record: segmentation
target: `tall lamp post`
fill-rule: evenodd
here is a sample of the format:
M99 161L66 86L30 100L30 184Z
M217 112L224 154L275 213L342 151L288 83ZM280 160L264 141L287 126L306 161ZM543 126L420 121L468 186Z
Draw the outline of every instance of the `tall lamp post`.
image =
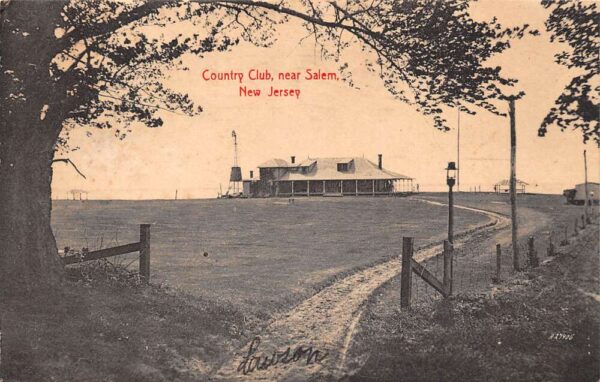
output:
M449 162L446 169L447 173L447 184L449 188L448 196L449 200L448 230L448 241L453 245L453 234L454 212L453 187L456 182L456 178L457 168L455 162Z

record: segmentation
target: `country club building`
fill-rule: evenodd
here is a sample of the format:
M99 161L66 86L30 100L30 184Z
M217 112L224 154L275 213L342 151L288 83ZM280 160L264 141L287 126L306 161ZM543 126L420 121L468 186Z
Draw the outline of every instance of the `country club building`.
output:
M402 195L414 192L413 178L390 171L382 167L382 155L379 155L378 165L362 157L332 158L308 158L298 163L292 155L290 162L282 159L272 159L258 166L259 170L259 178L254 178L251 170L251 178L243 181L243 196L248 197L284 197L307 196L355 196Z

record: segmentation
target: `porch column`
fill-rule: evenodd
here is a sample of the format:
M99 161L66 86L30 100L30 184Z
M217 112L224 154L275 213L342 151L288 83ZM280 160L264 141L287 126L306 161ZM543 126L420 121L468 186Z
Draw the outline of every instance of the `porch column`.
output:
M323 180L323 195L325 195L326 191L325 185L326 187L326 182L327 181Z
M311 181L307 180L307 196L310 196L310 182Z
M355 180L355 196L358 196L358 180Z
M278 197L279 195L279 182L275 182L275 196Z
M372 195L375 196L375 180L372 180Z
M343 196L343 180L340 180L340 192Z
M294 195L294 181L291 181L291 193L293 197Z

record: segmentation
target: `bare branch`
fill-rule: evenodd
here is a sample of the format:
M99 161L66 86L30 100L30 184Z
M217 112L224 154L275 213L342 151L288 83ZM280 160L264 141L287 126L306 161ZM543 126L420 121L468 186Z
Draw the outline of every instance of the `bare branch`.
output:
M87 179L86 177L69 158L57 158L52 161L52 163L59 162L63 162L67 164L71 164L77 173L85 179Z

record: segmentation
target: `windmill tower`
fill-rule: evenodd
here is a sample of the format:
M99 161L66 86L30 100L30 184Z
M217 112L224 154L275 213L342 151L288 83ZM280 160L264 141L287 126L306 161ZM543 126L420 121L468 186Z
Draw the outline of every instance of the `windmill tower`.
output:
M234 196L232 195L237 195L240 191L240 183L242 180L242 176L241 169L238 164L237 141L237 136L235 130L232 130L232 137L234 141L234 159L232 169L231 167L230 180L228 194Z

